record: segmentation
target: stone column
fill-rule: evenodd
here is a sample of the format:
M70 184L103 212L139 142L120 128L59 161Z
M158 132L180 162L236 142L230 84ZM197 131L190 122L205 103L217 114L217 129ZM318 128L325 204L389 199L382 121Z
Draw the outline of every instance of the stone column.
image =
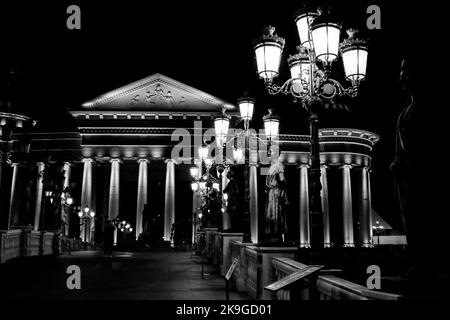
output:
M360 242L362 247L371 247L372 243L372 212L371 201L370 178L370 173L369 168L363 167L361 170L361 191L359 219L360 225Z
M164 241L171 241L171 233L172 225L175 221L175 162L172 158L166 161L166 173L165 196L165 201L164 224Z
M70 212L66 206L62 205L61 210L61 220L65 223L64 227L63 234L67 236L69 235ZM66 162L65 164L64 162L64 181L63 188L65 189L70 187L71 166L70 162ZM62 202L64 202L64 199L62 199Z
M352 195L351 184L351 177L350 173L351 165L346 164L342 166L343 174L342 178L343 204L343 241L343 247L354 247L353 221Z
M321 169L321 183L322 187L321 192L321 199L323 215L324 231L324 248L331 247L330 226L329 216L328 183L327 174L328 166L322 164Z
M252 243L256 244L259 240L258 235L258 227L259 223L258 214L258 205L257 170L257 164L250 164L249 177L249 202L250 224L250 234Z
M120 166L121 160L117 158L113 158L109 160L111 164L110 185L109 191L108 210L108 216L110 220L116 219L119 215L120 193ZM117 227L114 234L114 244L117 244Z
M310 237L309 204L309 193L308 170L308 165L304 164L300 164L300 177L299 200L299 218L300 226L299 230L300 238L300 247L305 248L310 247Z
M41 213L42 206L43 186L43 177L42 175L45 168L45 164L42 162L38 162L37 165L38 175L36 183L36 198L35 205L34 226L34 230L37 231L39 230Z
M92 185L93 179L92 177L93 159L89 158L84 158L83 161L84 165L83 174L82 186L81 201L81 211L84 213L83 209L87 206L87 207L92 208L92 193L93 189ZM83 241L90 241L90 232L85 233L85 227L87 227L90 231L90 226L85 226L85 223L82 221L80 221L80 236ZM87 233L87 238L86 236Z
M19 222L18 219L17 200L18 194L20 191L18 190L19 168L20 164L18 163L14 163L12 164L13 168L13 172L11 184L10 204L9 209L8 230Z
M143 215L144 205L147 204L147 200L148 178L148 159L138 159L139 166L138 183L137 198L136 221L136 239L138 239L139 234L143 232Z

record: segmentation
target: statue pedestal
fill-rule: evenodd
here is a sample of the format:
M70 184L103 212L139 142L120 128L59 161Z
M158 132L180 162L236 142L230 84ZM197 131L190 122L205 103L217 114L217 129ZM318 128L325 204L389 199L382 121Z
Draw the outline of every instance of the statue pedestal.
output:
M218 229L219 228L204 228L206 245L205 250L206 248L204 256L208 258L208 259L212 259L213 257L213 253L214 243L215 239L214 236Z
M220 269L222 277L223 276L225 276L229 268L232 263L231 242L232 241L240 241L240 243L243 239L244 234L242 233L225 233L223 232L219 234L222 238L221 242L222 246L221 255L222 253Z
M237 291L244 292L246 291L247 266L247 262L245 252L246 247L253 246L253 243L247 243L240 241L230 240L230 245L229 247L231 256L230 261L237 259L238 263L231 277L232 281L231 282L235 287Z
M276 295L264 289L264 287L276 281L273 270L272 263L272 257L285 257L294 259L298 248L293 246L287 247L272 247L252 246L248 246L245 250L247 265L246 292L254 299L267 300L274 300Z

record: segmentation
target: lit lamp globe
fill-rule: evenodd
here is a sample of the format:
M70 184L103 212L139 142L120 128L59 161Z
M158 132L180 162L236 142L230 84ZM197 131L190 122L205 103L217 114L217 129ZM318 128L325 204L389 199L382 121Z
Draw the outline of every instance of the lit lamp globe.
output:
M237 100L239 107L241 119L244 121L246 131L248 128L248 124L252 119L254 108L255 100L252 98L244 97L246 98L241 98Z
M191 177L195 179L196 178L198 177L199 172L199 168L196 166L192 167L191 166L190 171Z
M218 182L214 182L212 185L213 189L216 189L218 192L220 188L220 184Z
M199 186L200 190L205 190L206 188L206 182L204 181L200 182L199 181Z
M340 35L341 25L337 23L325 21L326 16L322 14L314 20L311 26L311 32L313 44L315 52L316 58L324 63L325 66L329 66L333 60L337 59L339 51Z
M209 147L207 146L200 146L198 149L199 158L202 160L203 160L207 159L209 151Z
M269 113L265 116L263 118L265 132L266 136L269 140L273 140L274 139L278 136L279 128L279 117L274 115L272 109L267 110Z
M196 182L192 182L191 184L191 188L193 192L194 192L198 191L199 187L199 184Z
M306 47L312 50L313 44L311 37L311 33L310 26L314 19L318 16L318 12L310 9L305 8L297 13L297 18L296 16L295 21L297 28L301 45Z
M92 211L90 213L91 218L94 218L95 217L95 213L96 212Z
M244 153L242 149L238 148L233 150L233 154L234 160L238 163L242 162L244 159Z
M78 213L77 213L79 218L82 218L83 214L80 210Z
M347 80L351 81L353 86L358 86L360 82L365 78L366 74L367 64L368 50L368 46L366 41L357 37L358 33L357 29L348 29L347 33L349 37L343 41L340 45L340 49L343 61L344 68L345 74Z
M86 213L88 213L90 209L89 208L88 206L85 206L84 211Z
M299 94L303 92L308 90L311 78L310 75L312 73L308 50L305 46L297 46L298 53L294 55L290 55L287 60L290 70L291 78L295 80L293 80L293 89L294 93Z
M225 108L223 108L221 113L218 115L214 117L215 136L216 136L217 141L217 145L221 147L225 143L228 132L230 121L230 116L225 113Z
M72 205L73 203L73 198L72 197L68 197L66 200L67 205Z
M277 35L275 33L275 27L269 26L264 28L262 36L254 41L254 47L256 58L257 66L257 70L259 77L264 79L265 82L271 82L274 77L278 76L282 52L285 44L285 40Z

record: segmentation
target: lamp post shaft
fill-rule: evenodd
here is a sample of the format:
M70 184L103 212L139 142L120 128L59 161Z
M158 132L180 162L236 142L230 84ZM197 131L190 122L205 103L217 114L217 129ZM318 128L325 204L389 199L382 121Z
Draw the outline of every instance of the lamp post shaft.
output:
M311 134L310 143L311 150L310 185L310 210L311 236L310 243L312 248L315 249L322 248L323 246L324 232L323 227L323 215L321 201L321 188L322 188L320 180L321 173L320 168L320 154L319 133L319 129L318 125L319 121L317 113L311 111L310 118L310 136Z
M250 207L250 201L249 178L249 169L250 163L249 159L250 155L249 144L250 143L249 138L249 130L245 130L245 137L244 144L245 142L244 151L245 166L244 169L245 191L244 216L244 231L243 242L248 243L246 242L251 242L251 230ZM248 125L245 126L248 128Z

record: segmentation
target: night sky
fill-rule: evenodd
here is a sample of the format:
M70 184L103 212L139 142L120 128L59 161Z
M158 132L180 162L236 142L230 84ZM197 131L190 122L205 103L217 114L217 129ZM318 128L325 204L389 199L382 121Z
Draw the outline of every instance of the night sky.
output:
M278 34L287 40L280 75L275 81L280 84L288 78L287 55L293 53L299 41L293 15L302 1L147 1L143 2L127 1L114 2L62 1L53 4L34 1L29 4L17 1L8 6L3 0L0 6L1 72L2 82L1 89L4 94L6 72L12 64L20 70L20 77L17 83L16 109L29 112L40 121L41 130L66 130L73 127L73 121L65 110L69 108L79 108L81 103L108 91L158 72L232 103L246 91L257 99L254 127L262 127L261 115L265 114L268 106L273 107L281 117L281 133L308 134L308 115L286 97L271 97L264 92L263 81L257 79L252 40L260 35L261 28L268 24L276 26ZM344 29L358 26L369 39L370 45L367 80L362 86L360 97L346 101L352 112L333 111L323 112L321 127L347 127L370 130L379 134L381 139L375 148L372 179L373 207L389 222L400 228L400 218L394 209L389 165L393 156L396 118L404 106L405 99L397 82L401 58L426 38L427 29L420 25L424 7L396 1L339 1L333 6L335 15L343 21ZM81 9L81 30L67 30L66 25L66 7L71 4L78 4ZM381 6L381 30L368 30L366 26L367 14L366 9L371 3ZM333 69L333 77L343 82L341 61Z

